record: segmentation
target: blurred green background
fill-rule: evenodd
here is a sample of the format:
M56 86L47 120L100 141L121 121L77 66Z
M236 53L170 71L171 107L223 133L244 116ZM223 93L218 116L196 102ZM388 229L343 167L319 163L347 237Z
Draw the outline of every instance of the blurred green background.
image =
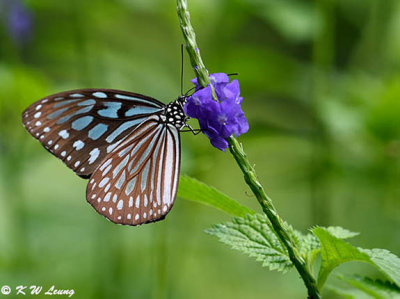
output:
M75 290L75 298L305 298L305 289L296 272L283 275L263 269L257 262L224 246L202 231L213 224L229 220L229 216L208 207L178 199L165 221L138 227L116 226L97 214L85 200L85 181L76 176L59 161L44 150L22 127L20 115L24 108L44 96L64 90L91 87L122 89L149 95L166 102L176 99L180 91L180 46L182 40L173 0L92 0L80 1L28 0L0 0L0 285L38 285ZM239 72L244 108L251 130L240 138L267 191L286 220L303 231L314 225L339 225L362 234L352 242L366 248L386 248L400 256L400 33L400 2L396 0L188 0L203 59L210 72ZM212 148L205 136L187 133L182 136L182 171L216 187L253 209L260 211L231 155ZM380 275L367 266L351 263L340 268L339 272ZM186 55L184 91L191 87L192 72ZM325 291L326 298L337 298L335 294ZM338 284L333 275L329 283Z

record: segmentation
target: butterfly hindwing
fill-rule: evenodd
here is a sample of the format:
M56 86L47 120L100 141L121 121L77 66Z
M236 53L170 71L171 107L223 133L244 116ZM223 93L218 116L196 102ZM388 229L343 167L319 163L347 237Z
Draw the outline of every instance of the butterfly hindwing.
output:
M177 191L180 166L180 139L178 129L173 125L160 121L160 115L153 115L141 124L130 134L113 150L108 154L94 172L87 187L87 201L101 214L113 222L121 224L138 225L163 219L172 207Z
M122 91L107 89L84 89L64 92L52 95L36 102L26 109L22 116L23 124L30 134L41 142L44 147L54 155L60 159L70 168L80 176L87 177L91 175L101 161L135 128L151 115L159 113L166 105L152 98L138 94Z

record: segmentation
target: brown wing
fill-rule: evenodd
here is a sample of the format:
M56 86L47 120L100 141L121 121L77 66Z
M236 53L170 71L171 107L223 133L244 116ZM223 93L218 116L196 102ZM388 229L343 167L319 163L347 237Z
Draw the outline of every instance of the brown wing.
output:
M52 95L34 103L23 112L22 118L24 126L32 136L39 140L46 149L61 160L70 168L80 176L88 177L105 157L109 153L136 127L148 117L162 110L166 106L157 100L141 95L122 91L106 89L85 89L64 92Z
M99 213L115 223L129 225L138 225L163 219L172 207L175 199L178 185L180 164L180 137L177 128L171 124L161 123L158 115L150 117L136 128L122 143L106 156L104 160L95 170L87 187L87 200Z

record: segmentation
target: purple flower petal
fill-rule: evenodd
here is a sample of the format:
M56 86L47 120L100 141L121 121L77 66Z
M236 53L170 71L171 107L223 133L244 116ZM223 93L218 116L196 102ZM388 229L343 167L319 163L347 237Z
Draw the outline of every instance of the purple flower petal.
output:
M210 138L210 141L213 146L222 151L225 151L226 148L228 148L228 143L224 138L217 136L213 138Z
M7 16L7 23L8 31L11 37L18 43L23 43L29 41L32 35L33 20L32 13L28 9L22 2L16 0L11 2L10 1L6 2L6 9L8 9Z
M224 99L234 100L234 102L238 104L239 103L238 100L240 93L240 89L238 80L234 79L236 80L234 80L223 87L222 91Z
M218 84L225 83L229 83L229 76L227 74L223 73L214 73L209 76L211 84L215 85Z
M219 84L228 83L229 81L229 77L227 74L223 73L215 73L210 75L209 74L210 81L211 83L214 87ZM195 78L190 81L195 85L197 91L199 89L202 87L198 84L198 82L197 78Z
M208 109L208 105L211 100L212 102L212 98L211 87L209 86L207 87L199 90L194 93L188 98L186 103L184 107L184 112L190 117L194 118L198 118Z

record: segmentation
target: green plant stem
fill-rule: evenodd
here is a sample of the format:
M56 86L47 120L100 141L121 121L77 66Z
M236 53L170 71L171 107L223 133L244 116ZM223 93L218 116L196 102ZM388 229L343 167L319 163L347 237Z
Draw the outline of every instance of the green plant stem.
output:
M245 180L255 195L264 212L269 219L278 237L287 249L289 256L304 282L308 291L308 298L318 299L320 296L315 279L308 269L305 261L301 256L292 239L285 228L284 222L278 214L271 200L267 195L258 180L254 169L251 165L241 145L232 135L228 140L230 152L234 157L244 175ZM190 58L191 63L194 69L200 85L204 87L208 86L210 83L207 70L201 58L199 50L196 41L195 33L190 21L190 15L187 6L187 0L177 0L177 11L181 28L185 42L185 46Z
M278 214L271 200L265 192L262 186L258 180L254 168L252 167L242 146L232 135L228 140L230 152L231 152L238 164L244 175L245 180L255 195L264 212L270 221L278 237L286 248L290 259L296 268L303 280L307 288L309 298L320 298L320 296L315 279L310 271L305 261L300 254L291 237L286 230L284 222Z

